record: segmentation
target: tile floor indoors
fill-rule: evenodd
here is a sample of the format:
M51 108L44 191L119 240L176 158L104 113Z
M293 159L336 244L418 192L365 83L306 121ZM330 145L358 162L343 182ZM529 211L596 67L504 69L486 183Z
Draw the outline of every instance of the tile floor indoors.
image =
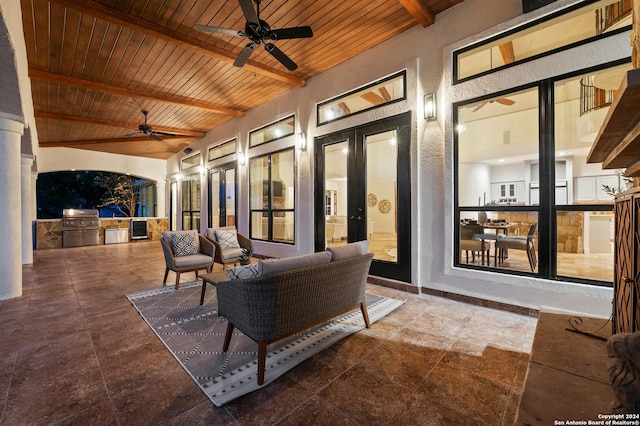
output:
M454 425L471 424L510 425L516 421L537 319L426 295L414 295L370 284L369 291L407 300L405 304L369 329L355 334L310 359L266 387L219 408L211 403L167 351L125 297L126 293L161 286L165 266L159 241L35 251L33 265L23 266L23 296L0 303L0 425L91 425L306 424L347 425L393 424ZM183 281L194 280L194 273L183 274Z

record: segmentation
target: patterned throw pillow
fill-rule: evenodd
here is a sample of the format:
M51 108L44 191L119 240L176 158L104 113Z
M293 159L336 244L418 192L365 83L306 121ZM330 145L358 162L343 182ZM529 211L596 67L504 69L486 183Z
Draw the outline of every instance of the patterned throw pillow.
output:
M174 255L177 257L198 254L198 246L196 243L195 238L193 233L185 233L181 234L173 234L172 237Z
M230 279L247 279L260 277L262 275L259 263L249 265L236 267L225 270Z
M237 230L223 230L217 229L215 232L216 237L222 249L233 248L241 248L237 239Z

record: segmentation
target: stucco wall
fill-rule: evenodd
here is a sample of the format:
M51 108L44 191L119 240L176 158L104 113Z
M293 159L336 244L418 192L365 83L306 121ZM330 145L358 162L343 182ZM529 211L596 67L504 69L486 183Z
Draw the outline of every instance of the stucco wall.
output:
M294 88L268 103L248 112L244 118L231 121L209 133L191 146L204 152L208 146L236 137L244 146L248 131L292 113L296 114L300 131L305 132L311 144L315 137L352 127L409 110L413 111L411 160L412 180L412 285L425 287L534 308L584 312L593 315L609 316L611 303L611 289L577 284L552 282L544 280L453 268L452 222L453 204L451 106L453 102L517 86L584 67L621 58L631 53L623 48L628 45L629 34L623 34L599 44L596 53L589 47L576 48L562 59L552 56L520 66L516 75L497 72L484 78L453 86L451 82L451 53L454 49L490 36L502 30L577 2L561 0L523 16L521 0L497 1L473 0L459 4L438 16L435 24L427 28L415 27L387 42L310 80L305 88ZM319 127L315 127L315 104L403 69L407 71L408 97L406 101L357 115ZM297 242L294 247L257 242L257 252L263 251L275 256L290 256L313 251L313 151L311 146L306 152L298 153L297 228ZM437 92L439 120L426 122L422 118L421 96L428 92ZM240 166L239 211L248 211L247 169ZM177 155L166 163L168 176L177 176L179 160L184 155ZM263 148L264 153L296 144L293 137ZM240 214L238 227L247 233L248 225L246 216ZM203 206L207 204L203 193Z

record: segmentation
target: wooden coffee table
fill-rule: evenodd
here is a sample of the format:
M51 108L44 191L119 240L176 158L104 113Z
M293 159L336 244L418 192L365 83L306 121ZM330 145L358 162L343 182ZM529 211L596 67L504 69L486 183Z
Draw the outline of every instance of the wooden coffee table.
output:
M203 305L206 289L207 284L211 284L215 287L217 283L230 280L230 279L226 271L216 271L218 272L213 272L201 275L200 276L203 282L202 287L200 305Z

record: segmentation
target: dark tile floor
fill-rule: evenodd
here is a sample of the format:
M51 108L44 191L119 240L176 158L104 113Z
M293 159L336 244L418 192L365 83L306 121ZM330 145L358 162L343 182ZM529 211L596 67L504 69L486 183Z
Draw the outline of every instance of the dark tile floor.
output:
M581 331L588 332L588 335L568 331L570 316L559 314L541 312L539 316L524 393L521 400L517 424L520 426L560 424L569 420L588 422L602 421L601 414L612 414L611 405L615 398L608 376L606 342L592 336L606 338L611 335L611 323L601 319L582 318L583 323L576 327Z
M0 423L4 425L127 425L272 424L361 425L380 424L461 425L465 424L512 425L516 420L537 319L430 296L405 293L371 284L369 291L407 300L405 304L369 329L355 334L308 360L268 386L219 408L211 403L167 351L125 297L126 293L161 286L165 266L159 242L139 242L129 244L35 251L33 265L24 266L24 296L0 302ZM193 280L193 274L183 274L185 280Z

